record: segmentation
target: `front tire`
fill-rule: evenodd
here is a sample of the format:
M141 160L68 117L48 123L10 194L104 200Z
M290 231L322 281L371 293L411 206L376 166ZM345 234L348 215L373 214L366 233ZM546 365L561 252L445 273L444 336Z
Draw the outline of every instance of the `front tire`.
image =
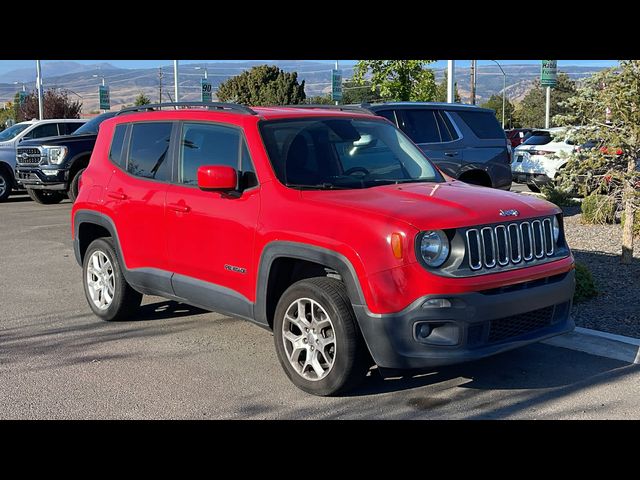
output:
M371 363L366 346L359 331L354 313L344 283L324 276L299 281L290 286L282 295L276 308L274 322L274 340L278 358L288 378L300 389L311 394L325 396L338 394L352 389L364 378Z
M86 169L84 168L78 171L74 176L70 184L68 193L68 197L74 204L79 192L79 184L80 178L82 174Z
M111 238L100 238L92 242L86 251L83 263L83 284L86 298L92 311L99 317L107 321L119 321L129 319L138 309L142 300L142 294L134 290L126 281L122 273Z
M6 201L11 193L12 189L12 179L8 173L4 169L0 167L0 202Z
M32 189L28 188L27 191L31 199L38 203L47 205L60 203L64 198L63 194L57 191L46 190L40 189Z

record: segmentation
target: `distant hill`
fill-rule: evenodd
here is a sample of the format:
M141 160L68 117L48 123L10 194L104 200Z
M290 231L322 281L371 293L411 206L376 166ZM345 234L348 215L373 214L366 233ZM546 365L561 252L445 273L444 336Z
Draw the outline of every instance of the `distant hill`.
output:
M125 105L132 105L136 97L142 92L155 102L159 101L159 69L154 68L134 69L117 68L109 64L84 65L74 62L43 62L43 82L45 88L61 88L71 90L71 96L82 97L84 114L98 109L98 86L101 80L92 76L101 73L110 87L112 109L118 109ZM300 81L305 79L305 91L308 97L330 92L331 70L333 65L329 63L308 61L285 60L281 61L222 62L206 64L214 92L219 84L253 66L267 63L276 65L286 71L297 71ZM533 85L539 75L539 65L505 65L507 97L518 102ZM493 94L502 93L503 76L496 64L479 67L477 83L477 104L483 103ZM181 101L196 101L200 99L200 81L203 71L194 68L203 64L190 64L185 62L180 64L180 87ZM35 86L35 66L32 71L28 69L13 70L0 76L0 102L10 101L21 86L12 82L30 79L25 85L30 92ZM468 102L470 98L470 68L457 68L456 73L457 86L463 101ZM173 100L173 65L162 66L163 101ZM562 68L572 78L578 80L599 71L598 67L567 66ZM353 76L353 67L342 68L344 80ZM444 77L444 69L436 69L434 73L439 83Z

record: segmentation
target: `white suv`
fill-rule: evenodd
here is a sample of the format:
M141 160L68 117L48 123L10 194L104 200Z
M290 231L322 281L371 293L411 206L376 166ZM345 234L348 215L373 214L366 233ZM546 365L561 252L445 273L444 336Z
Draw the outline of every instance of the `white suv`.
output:
M528 138L514 150L512 159L511 169L514 183L527 183L530 190L538 193L541 187L553 182L558 170L568 161L570 154L579 148L567 137L567 129L560 127L550 129L534 130Z
M24 140L71 134L86 122L86 120L80 119L47 119L45 120L35 120L17 123L10 127L0 133L0 202L5 201L14 189L21 188L14 178L14 171L16 164L16 151L18 144Z

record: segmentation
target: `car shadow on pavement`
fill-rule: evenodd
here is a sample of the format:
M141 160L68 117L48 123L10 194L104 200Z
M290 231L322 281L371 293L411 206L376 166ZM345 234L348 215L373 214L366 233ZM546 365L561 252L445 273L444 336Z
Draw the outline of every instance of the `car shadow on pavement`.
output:
M138 311L128 322L135 321L150 321L196 315L204 314L209 312L203 309L175 301L168 300L155 303L147 304L140 307Z

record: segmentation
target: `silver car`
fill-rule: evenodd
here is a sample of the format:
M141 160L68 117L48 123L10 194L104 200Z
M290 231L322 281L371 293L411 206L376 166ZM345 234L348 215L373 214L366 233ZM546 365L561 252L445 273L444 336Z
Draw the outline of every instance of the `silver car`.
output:
M44 120L35 120L17 123L10 127L0 133L0 202L5 201L13 191L21 188L14 176L14 171L16 164L16 151L18 144L24 140L71 134L78 128L86 122L86 120L80 119L48 119Z

